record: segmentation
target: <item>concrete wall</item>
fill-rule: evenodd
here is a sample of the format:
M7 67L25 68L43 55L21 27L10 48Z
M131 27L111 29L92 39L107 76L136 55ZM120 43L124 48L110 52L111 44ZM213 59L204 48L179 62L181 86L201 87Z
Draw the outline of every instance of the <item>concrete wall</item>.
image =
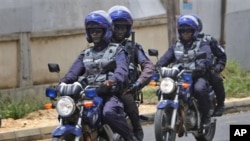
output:
M250 70L250 64L249 62L250 58L249 53L250 55L250 50L249 46L250 42L250 2L249 0L243 0L239 1L233 0L224 0L226 3L226 8L224 30L225 35L223 40L226 41L224 45L228 56L228 60L233 60L241 64L241 67L246 70ZM215 38L219 40L221 35L222 35L221 30L221 24L222 20L221 13L222 0L180 0L180 14L196 14L202 18L203 22L203 31L214 36Z
M88 13L92 11L101 9L106 11L110 8L115 5L122 5L126 6L130 9L134 19L137 19L159 15L165 14L165 11L159 0L108 0L104 1L96 0L1 0L0 9L0 17L1 21L0 30L0 36L7 33L26 32L31 32L50 31L70 29L81 28L85 25L83 22L85 17Z
M16 40L11 40L13 41L6 41L0 42L0 74L1 82L0 88L6 88L17 87L18 83L18 74L17 49L18 49Z
M203 24L203 32L213 35L216 39L219 39L220 37L220 33L221 27L220 29L221 21L221 0L180 0L180 14L195 14L199 16L202 20Z
M240 2L232 0L228 0L227 3L226 24L225 23L226 28L225 33L226 31L226 50L229 58L236 61L240 63L243 69L250 70L250 62L249 64L250 56L250 15L250 1L248 0L241 0Z
M56 74L50 74L46 65L51 62L60 64L61 70L61 76L65 75L73 61L78 56L81 51L90 45L86 42L84 30L84 19L87 14L94 10L107 10L114 5L122 5L126 6L131 10L135 23L136 41L144 45L146 52L148 48L161 47L167 45L167 28L166 17L159 17L157 16L163 15L165 16L165 10L159 0L110 0L106 1L94 0L52 0L1 0L0 9L0 18L1 22L0 27L0 66L5 66L0 68L0 93L5 93L9 95L13 95L23 93L32 94L36 93L43 94L45 87L52 83L56 83L58 79Z
M34 1L30 0L2 0L0 6L0 17L1 21L0 30L0 85L1 93L21 93L20 90L30 90L39 87L43 87L52 82L56 82L57 78L55 74L48 73L47 63L52 62L59 63L61 67L61 77L65 74L76 57L88 44L85 39L83 24L83 20L87 13L91 11L100 9L107 10L113 5L118 4L124 5L130 8L135 18L134 30L136 33L136 41L143 45L146 52L148 48L155 48L159 50L160 56L164 53L168 46L167 24L166 17L156 16L166 14L158 0L111 0L107 1L93 0L84 0L86 1L76 0L73 1L69 0L38 0ZM227 0L227 4L225 28L226 51L230 60L235 60L241 63L242 67L248 70L250 69L250 64L248 63L250 50L249 49L250 39L250 21L249 17L250 1L246 0L237 1L233 0ZM221 17L220 13L221 1L215 0L180 0L180 9L182 14L193 13L198 15L202 18L204 26L204 32L211 34L218 39L220 36L220 29ZM150 58L155 62L155 58Z
M30 93L34 92L39 93L45 89L45 87L52 83L56 83L58 79L56 74L49 73L47 65L49 63L59 63L61 70L60 76L64 76L73 62L82 50L91 45L86 42L84 30L83 28L81 29L64 30L32 33L18 33L6 35L0 37L0 66L7 66L5 67L0 67L0 78L4 78L5 81L0 81L0 86L1 90L0 93L15 94L23 92L26 93ZM161 55L166 51L168 42L166 14L161 16L157 16L149 19L142 19L134 21L135 40L143 46L146 52L150 48L154 48L159 49L160 55ZM151 59L155 62L156 58ZM21 61L19 60L26 60L27 61Z

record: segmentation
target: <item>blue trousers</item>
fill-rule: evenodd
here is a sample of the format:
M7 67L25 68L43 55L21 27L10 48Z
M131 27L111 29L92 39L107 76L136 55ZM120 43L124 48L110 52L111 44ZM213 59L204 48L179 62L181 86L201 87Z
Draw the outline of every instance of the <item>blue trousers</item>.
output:
M193 86L194 84L194 89L195 97L197 98L199 106L199 109L202 115L204 116L208 116L210 108L210 104L211 104L209 97L209 84L207 80L203 78L199 78L194 82Z
M103 116L104 122L110 126L113 131L121 135L125 140L128 140L133 137L131 136L133 135L131 130L128 125L127 121L125 117L124 108L123 103L116 97L114 96L107 99L104 105L103 112Z

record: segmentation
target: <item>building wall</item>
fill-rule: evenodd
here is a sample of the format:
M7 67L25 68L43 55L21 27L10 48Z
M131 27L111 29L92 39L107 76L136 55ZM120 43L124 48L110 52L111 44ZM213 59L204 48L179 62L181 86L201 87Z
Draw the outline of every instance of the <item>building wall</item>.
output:
M193 14L198 15L201 19L203 23L203 32L213 35L216 39L219 39L220 37L220 33L221 27L220 29L221 21L221 1L223 0L180 0L180 14Z
M81 29L77 29L47 32L25 33L18 33L6 35L0 37L0 66L6 66L4 67L0 67L0 78L6 78L6 81L0 81L0 89L5 90L9 92L8 89L12 91L14 89L18 90L27 88L31 88L33 86L46 85L57 82L58 79L56 74L53 74L49 72L47 64L50 63L59 63L61 71L60 74L62 78L66 73L73 62L82 50L92 45L87 42L85 38L84 28ZM164 16L159 16L148 19L137 20L134 22L135 40L143 46L146 54L149 48L154 48L159 50L160 57L166 50L168 43L167 26L166 15L162 15ZM20 39L23 34L27 35L28 39L25 43L21 43ZM151 59L155 62L156 58ZM31 58L25 61L25 58ZM23 63L19 60L24 60ZM22 53L26 51L26 54Z
M248 60L250 60L250 50L249 46L250 42L250 13L250 0L240 0L242 1L231 0L180 0L180 14L196 14L202 18L203 24L203 32L210 34L220 41L222 33L221 32L221 22L223 18L221 15L221 11L222 1L226 2L225 24L223 26L225 35L222 40L226 43L224 44L226 52L228 56L228 60L232 60L240 63L241 67L246 70L250 70L250 65Z
M243 0L239 2L237 1L231 0L227 0L227 5L226 22L225 26L226 30L225 29L226 35L226 49L228 56L230 59L240 63L242 68L246 70L250 70L250 62L249 64L250 56L250 15L250 1L248 0Z
M0 35L9 33L24 32L32 32L50 31L70 29L83 28L84 24L84 19L89 12L96 10L104 10L106 11L110 8L115 5L123 5L129 8L132 14L134 19L138 19L148 17L165 14L165 10L160 1L161 0L110 0L106 1L94 0L1 0L0 9L0 17L1 21L0 30ZM154 5L153 7L150 5Z
M0 42L0 77L1 79L0 84L0 88L8 88L17 87L18 83L18 68L17 51L17 41L15 40L11 40L13 41L6 41Z

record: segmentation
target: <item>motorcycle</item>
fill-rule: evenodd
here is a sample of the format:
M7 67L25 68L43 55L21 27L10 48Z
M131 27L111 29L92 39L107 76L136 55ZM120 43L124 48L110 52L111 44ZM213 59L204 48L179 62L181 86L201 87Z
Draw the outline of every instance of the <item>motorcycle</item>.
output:
M102 85L96 82L89 84L85 77L80 77L78 81L71 84L62 84L46 88L46 96L50 98L53 102L53 106L56 110L58 114L59 125L53 130L52 135L52 141L87 141L105 141L122 140L120 135L112 131L110 127L106 124L102 124L102 118L103 98L99 96L99 92L107 90L107 86ZM60 69L58 64L49 63L48 66L50 72L57 72L60 80L60 74L59 76ZM105 66L103 71L108 71L112 66L114 64L110 63ZM98 76L95 78L95 81Z
M170 67L162 67L157 69L161 77L159 84L158 82L159 89L157 92L159 99L157 106L157 110L155 115L154 124L155 137L156 141L176 141L176 136L178 133L178 137L187 136L188 133L192 133L197 141L212 141L214 137L216 128L216 118L212 116L215 106L216 102L216 98L214 92L210 86L210 93L209 91L211 105L209 114L212 118L211 122L207 128L203 128L201 124L201 115L199 111L199 105L193 93L190 92L192 81L192 69L191 64L184 63L177 66L173 65ZM205 58L207 54L203 53L195 52L194 53L183 55L182 59L188 62L193 62L197 59ZM158 56L158 51L153 49L149 49L149 56Z

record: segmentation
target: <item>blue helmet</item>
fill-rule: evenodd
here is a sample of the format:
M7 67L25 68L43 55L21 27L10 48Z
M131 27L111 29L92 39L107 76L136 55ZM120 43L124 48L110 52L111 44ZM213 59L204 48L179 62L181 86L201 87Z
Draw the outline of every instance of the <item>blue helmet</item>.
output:
M203 28L203 25L201 20L200 17L194 14L192 14L193 18L194 16L198 22L198 32L201 32Z
M94 11L88 14L85 19L85 26L86 34L86 38L89 43L91 43L93 42L91 38L90 34L88 30L91 28L100 28L104 29L105 34L104 32L103 40L107 42L111 39L113 30L112 20L111 19L107 12L106 12L102 10L96 10L98 11Z
M199 24L197 20L194 16L190 15L183 15L179 17L178 20L177 25L179 30L182 26L187 26L192 29L194 30L193 37L195 38L197 37L199 32L198 29ZM179 35L180 37L180 32Z
M128 29L127 34L126 32L125 38L128 38L130 35L132 31L133 20L132 15L130 11L127 7L119 5L118 5L111 7L108 11L108 12L114 24L123 24L127 25Z

